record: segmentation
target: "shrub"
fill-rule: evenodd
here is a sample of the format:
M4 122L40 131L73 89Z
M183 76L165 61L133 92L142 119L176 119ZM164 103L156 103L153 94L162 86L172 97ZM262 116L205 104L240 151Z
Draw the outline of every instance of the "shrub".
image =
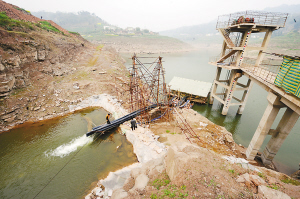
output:
M289 178L284 178L286 179L282 179L281 181L287 184L292 184L298 186L300 185L300 182L296 180Z
M55 27L51 25L48 21L41 21L39 22L40 26L38 26L48 31L54 31L52 32L63 33Z
M32 23L28 22L21 21L13 19L7 16L6 12L0 12L0 26L4 27L5 28L10 31L12 31L12 27L17 27L24 28L22 27L28 28L32 30L34 30L33 25L32 27Z
M81 35L77 32L67 31L72 34Z

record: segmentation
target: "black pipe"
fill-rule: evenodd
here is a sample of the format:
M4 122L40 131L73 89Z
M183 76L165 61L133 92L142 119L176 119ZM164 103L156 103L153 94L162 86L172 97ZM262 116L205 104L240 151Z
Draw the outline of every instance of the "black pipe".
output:
M86 133L86 136L88 136L92 135L97 132L101 132L109 130L120 125L121 124L134 118L141 114L144 111L148 111L153 109L157 107L158 105L158 104L157 104L154 104L147 107L140 109L122 117L111 122L111 124L104 124L93 128L91 132ZM180 105L184 102L185 98L183 98L179 103ZM161 103L159 105L163 105L165 104ZM170 103L171 102L167 103L170 104Z

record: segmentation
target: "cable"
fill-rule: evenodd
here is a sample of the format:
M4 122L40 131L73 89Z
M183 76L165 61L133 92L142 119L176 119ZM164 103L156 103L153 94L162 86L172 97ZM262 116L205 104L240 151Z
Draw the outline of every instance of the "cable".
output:
M70 160L56 173L48 182L33 198L34 199L44 190L57 175L67 166L70 162L81 150L82 149L89 143L87 143L77 151L71 159L70 157ZM92 143L96 140L97 140L97 138L101 135L103 134L99 134L96 138Z

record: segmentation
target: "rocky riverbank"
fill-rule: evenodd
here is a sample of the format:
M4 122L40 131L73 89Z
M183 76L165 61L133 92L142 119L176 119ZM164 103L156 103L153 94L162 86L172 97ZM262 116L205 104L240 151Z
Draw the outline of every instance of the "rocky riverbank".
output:
M111 172L108 177L99 181L94 189L85 197L86 199L103 198L112 198L116 199L125 198L171 198L175 197L184 198L289 198L296 198L300 197L300 187L286 182L297 182L290 179L287 175L261 167L256 161L248 162L245 158L245 148L236 144L233 140L230 132L223 128L211 122L193 110L187 109L182 109L181 114L192 127L199 138L189 137L191 144L180 128L176 126L175 121L164 121L154 123L150 127L138 126L137 130L133 131L129 128L129 124L121 125L121 130L126 136L128 140L132 143L139 162L115 172ZM109 100L104 105L105 109L117 116L122 116L117 112L127 113L121 107L117 100L105 95ZM80 108L88 106L102 106L99 102L106 98L99 96L94 96L75 107Z
M101 39L101 41L91 41L97 45L102 44L114 48L119 53L127 53L150 54L162 54L167 53L186 52L191 51L196 49L196 48L188 44L176 39L168 37L160 36L140 36L124 37L126 36L108 37L108 36Z
M126 82L129 74L123 63L124 59L119 56L117 52L156 53L176 52L191 50L184 44L168 40L164 43L159 43L151 38L144 41L144 45L140 45L140 41L111 41L101 42L96 47L76 35L71 36L63 28L58 27L64 34L45 30L38 27L31 29L29 25L25 30L19 27L12 30L0 28L0 53L1 105L0 114L1 132L25 122L33 122L59 116L85 107L94 106L102 107L112 113L117 118L127 113L129 99L127 95L122 95L120 100L116 100L115 78L119 78ZM179 112L185 120L189 123L196 135L188 138L192 143L187 140L184 132L176 124L176 116L168 121L160 120L150 126L139 126L133 133L126 124L121 126L122 132L126 134L128 140L132 143L139 162L123 169L109 174L107 178L100 181L97 186L86 198L110 197L115 198L238 198L300 198L300 187L293 185L299 183L280 173L260 167L258 163L253 161L249 164L246 160L237 158L245 158L245 148L236 144L232 138L231 133L224 128L214 124L193 110L184 109ZM29 15L9 6L4 8L11 10L13 16L26 21Z

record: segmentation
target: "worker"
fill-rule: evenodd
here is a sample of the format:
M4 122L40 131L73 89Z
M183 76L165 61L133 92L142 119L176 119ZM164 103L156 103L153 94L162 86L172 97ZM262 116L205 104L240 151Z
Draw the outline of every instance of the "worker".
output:
M131 121L131 127L132 131L135 130L136 126L137 128L136 122L135 118L134 120L133 118Z
M106 118L107 124L111 124L109 118L110 118L110 114L109 112L106 116Z

